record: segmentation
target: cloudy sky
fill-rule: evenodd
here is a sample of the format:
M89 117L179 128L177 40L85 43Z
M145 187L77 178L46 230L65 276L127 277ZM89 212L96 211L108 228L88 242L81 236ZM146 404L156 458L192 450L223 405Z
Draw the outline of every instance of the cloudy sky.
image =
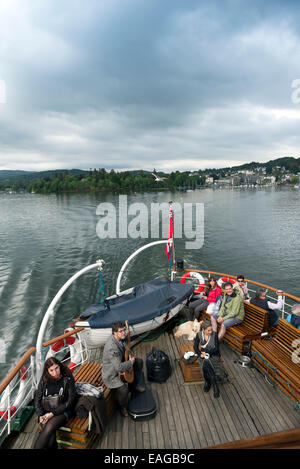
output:
M86 0L2 0L0 4L0 169L42 170L60 168L156 169L168 172L175 170L192 170L236 165L251 161L263 162L283 156L300 156L300 79L300 46L300 1L236 0Z

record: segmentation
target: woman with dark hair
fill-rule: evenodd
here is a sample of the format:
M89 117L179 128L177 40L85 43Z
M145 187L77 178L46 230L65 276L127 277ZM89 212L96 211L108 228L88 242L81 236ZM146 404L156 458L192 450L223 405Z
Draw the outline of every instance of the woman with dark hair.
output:
M38 420L41 430L33 448L38 449L46 448L57 449L56 434L56 430L60 428L71 416L73 407L75 403L76 395L75 382L72 373L68 367L67 367L55 357L50 357L45 362L42 376L39 383L34 402L35 408L38 415Z
M204 388L204 392L208 392L213 384L214 397L218 398L220 394L217 382L223 382L227 380L227 374L224 368L219 349L219 342L217 330L217 323L214 317L211 315L211 321L205 321L201 324L201 328L195 339L194 346L195 353L200 357L200 363L202 363L202 371L205 381Z
M204 294L201 298L194 301L189 304L189 318L192 322L195 319L199 319L200 313L202 311L210 306L213 310L207 311L211 314L213 312L217 312L218 308L217 304L219 299L222 297L222 291L221 287L217 284L217 280L213 276L209 277L207 282L206 287Z

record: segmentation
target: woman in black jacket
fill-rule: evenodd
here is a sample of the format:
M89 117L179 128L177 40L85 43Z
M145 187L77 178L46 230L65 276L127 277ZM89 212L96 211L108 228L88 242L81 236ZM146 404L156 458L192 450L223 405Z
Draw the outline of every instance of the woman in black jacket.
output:
M206 321L202 322L200 330L195 339L194 346L194 352L200 359L199 361L202 366L202 371L205 381L204 392L208 392L213 384L214 397L218 398L220 394L217 382L223 382L227 381L227 373L222 363L219 347L219 342L217 330L217 320L211 315L211 321Z
M42 376L36 393L34 402L36 411L38 415L38 421L40 425L41 431L34 445L34 449L49 448L57 449L56 434L56 430L62 426L70 417L75 403L76 395L75 382L71 371L64 364L54 357L50 357L45 362Z

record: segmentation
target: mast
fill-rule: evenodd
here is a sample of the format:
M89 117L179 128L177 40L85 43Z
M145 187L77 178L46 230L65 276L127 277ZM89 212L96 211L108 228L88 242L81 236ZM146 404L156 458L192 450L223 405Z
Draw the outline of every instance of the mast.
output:
M169 202L170 210L170 217L172 220L172 245L173 263L173 268L175 268L176 263L175 258L175 254L174 237L174 214L173 210L172 201Z

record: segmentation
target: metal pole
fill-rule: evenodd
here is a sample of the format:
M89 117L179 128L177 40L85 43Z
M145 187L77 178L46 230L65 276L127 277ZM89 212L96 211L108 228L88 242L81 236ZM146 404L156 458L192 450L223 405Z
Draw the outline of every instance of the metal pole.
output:
M162 240L158 241L152 242L140 248L131 255L125 262L121 268L121 269L118 275L116 286L116 294L118 295L120 292L120 285L122 276L125 269L131 260L138 254L142 251L152 246L160 244L166 243L169 241L167 240Z
M36 344L36 378L38 382L42 373L42 344L45 331L50 318L54 315L54 308L59 300L63 294L76 279L88 271L97 268L101 271L104 261L99 259L96 263L86 267L81 270L74 275L66 282L53 299L48 308L45 314L40 327Z

